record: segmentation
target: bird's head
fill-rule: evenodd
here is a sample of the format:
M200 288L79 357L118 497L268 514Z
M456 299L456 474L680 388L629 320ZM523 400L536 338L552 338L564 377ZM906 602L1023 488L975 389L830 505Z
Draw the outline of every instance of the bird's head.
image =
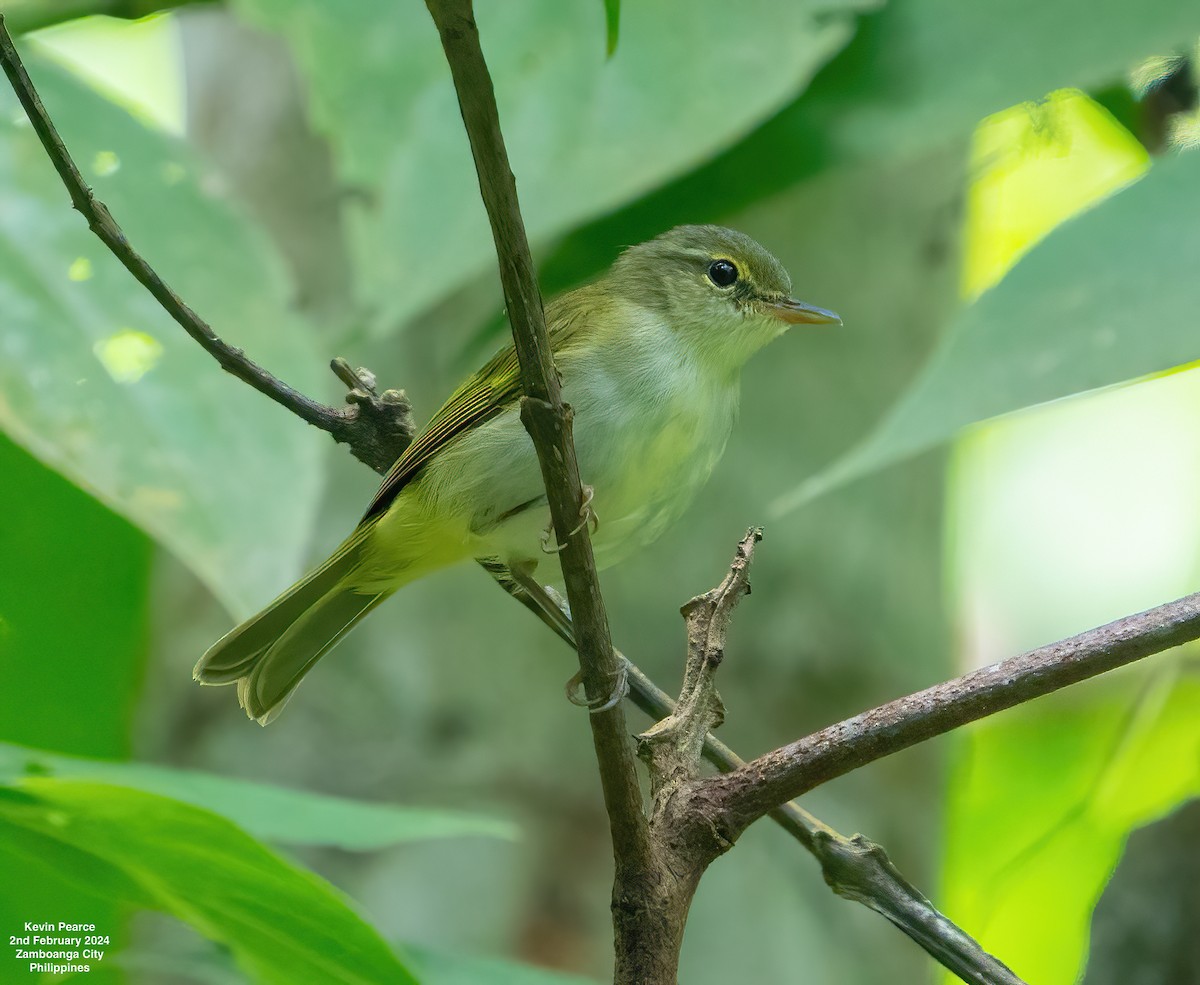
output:
M740 232L715 225L684 225L625 251L616 261L609 277L610 289L661 318L705 360L733 372L755 352L795 324L841 324L840 316L791 297L791 279L781 263L757 242Z

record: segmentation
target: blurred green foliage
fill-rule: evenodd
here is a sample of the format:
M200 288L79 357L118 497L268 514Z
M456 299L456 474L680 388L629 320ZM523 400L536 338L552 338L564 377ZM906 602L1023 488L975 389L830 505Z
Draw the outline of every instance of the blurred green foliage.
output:
M614 51L615 3L478 2L478 16L527 219L548 291L565 288L605 267L620 248L680 222L718 221L747 230L786 262L801 296L842 312L845 331L794 335L748 368L742 418L722 466L683 526L603 580L618 643L669 689L678 672L677 604L718 579L735 536L799 483L816 481L828 494L772 522L723 669L727 741L748 754L948 675L978 654L955 643L955 629L1002 642L1080 629L1048 589L997 624L981 624L945 553L970 523L961 459L946 504L943 444L980 419L1194 361L1195 156L1147 162L1129 134L1078 91L1129 92L1127 73L1145 59L1186 49L1200 32L1200 11L1172 0L943 0L624 3ZM10 93L0 90L0 391L0 456L0 854L23 891L0 902L0 930L36 915L103 921L118 940L98 982L387 981L566 982L534 963L604 977L608 963L608 846L586 729L558 693L569 668L558 645L473 569L449 571L409 588L367 621L266 732L246 722L227 691L193 689L188 670L212 634L273 596L353 525L376 477L211 364L81 227ZM168 138L58 67L30 56L31 71L67 143L136 246L216 330L288 382L325 400L339 399L321 363L340 353L410 392L422 417L504 336L490 243L443 55L421 3L234 0L227 10L186 9L174 15L188 100L187 139ZM899 863L949 914L1032 981L1071 981L1085 964L1089 916L1130 830L1195 794L1195 686L1168 660L993 719L951 740L906 752L814 792L808 806L834 824L881 841ZM793 841L759 825L707 875L696 901L682 958L684 980L854 982L929 982L937 972L876 917L832 898ZM332 888L257 842L284 843L369 910L373 931ZM218 945L187 941L129 914L148 908L172 914ZM1143 600L1121 587L1100 619ZM397 957L382 941L413 941L415 958ZM1021 180L995 182L997 161Z
M521 181L523 215L531 238L546 239L648 191L729 145L797 95L824 61L847 41L864 0L802 0L784 5L767 0L744 3L734 18L720 0L635 4L625 10L620 56L606 61L601 4L532 0L512 5L480 4L477 12L482 43L494 81L510 158ZM346 211L364 320L374 333L391 333L495 261L464 130L447 124L459 119L456 97L433 25L421 3L237 0L237 9L252 22L286 37L309 81L314 125L330 139L341 179L355 194ZM403 100L361 98L367 93L406 93Z
M972 729L960 744L959 760L950 777L959 792L948 820L946 908L975 930L986 947L999 954L1027 981L1071 982L1083 971L1091 912L1116 863L1128 832L1200 792L1200 728L1195 711L1200 701L1200 681L1177 678L1169 669L1143 681L1135 699L1130 702L1131 674L1125 673L1080 695L1068 693Z
M147 596L151 573L152 548L147 538L77 487L35 460L4 437L0 437L0 559L0 698L0 739L114 758L127 757L132 747L132 722L147 653ZM92 913L95 922L117 930L125 914L118 899L99 899L30 858L18 856L0 839L1 868L6 885L23 887L21 893L0 893L0 924L14 933L35 913Z
M781 508L793 508L807 497L943 442L967 425L1014 410L1200 360L1200 340L1196 339L1192 314L1200 304L1200 290L1191 274L1191 258L1200 246L1200 210L1193 192L1200 174L1200 158L1191 155L1159 163L1137 184L1106 205L1070 223L1041 246L999 284L961 312L916 380L869 437L828 471L780 502Z
M226 946L253 981L285 985L306 980L365 985L381 982L416 982L389 947L322 881L275 856L227 820L189 805L122 787L53 778L30 778L0 792L0 822L4 849L63 876L102 898L172 913ZM108 936L116 929L97 924L96 933Z
M133 763L65 756L0 742L0 777L11 783L28 774L70 780L88 780L140 790L172 798L220 814L258 838L282 844L317 844L354 851L375 850L411 841L435 838L495 837L512 839L518 835L515 827L501 820L470 814L367 803L186 770Z
M65 192L7 85L0 97L0 302L5 321L0 341L0 422L9 435L122 514L181 557L231 611L247 613L257 605L263 585L290 580L300 567L305 531L311 527L320 490L319 435L297 427L286 411L262 406L254 393L225 373L211 373L210 360L111 256L65 204ZM202 167L185 145L148 129L83 84L35 58L31 67L58 127L88 179L131 238L182 297L259 360L303 389L317 389L319 360L304 325L289 311L283 271L262 235L218 195L204 192ZM270 511L253 510L273 488L279 496ZM253 430L241 426L250 415L257 419Z

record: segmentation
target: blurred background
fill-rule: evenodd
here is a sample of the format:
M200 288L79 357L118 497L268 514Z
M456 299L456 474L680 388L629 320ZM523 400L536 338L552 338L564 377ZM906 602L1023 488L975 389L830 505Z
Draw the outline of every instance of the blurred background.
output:
M682 222L719 222L748 232L784 260L800 297L841 312L845 330L791 334L746 369L742 417L712 482L677 528L602 579L616 643L669 692L677 688L684 647L678 605L718 581L744 528L765 524L751 599L739 611L722 674L726 742L749 757L860 710L1006 656L1200 588L1199 375L1200 162L1193 67L1200 9L1174 0L798 0L626 2L611 58L601 0L479 0L476 13L544 289L552 294L601 272L621 249ZM586 722L561 696L574 656L470 564L402 591L321 664L269 730L246 721L231 690L195 688L190 668L207 645L325 555L356 522L378 479L333 442L218 370L85 230L8 87L0 87L0 787L0 932L31 919L94 921L113 941L89 982L399 981L401 963L420 982L570 983L610 976L610 848ZM333 404L343 397L327 361L339 354L411 395L420 422L506 337L490 237L436 32L417 0L255 0L186 4L12 1L0 6L67 146L137 248L218 333L293 386ZM1006 713L833 781L804 804L842 832L865 832L950 916L1031 983L1200 982L1195 861L1200 763L1200 677L1186 648ZM690 918L680 980L829 983L953 981L867 909L834 897L801 847L764 822L708 871ZM0 979L52 981L5 957ZM242 882L250 857L290 873ZM295 874L309 867L337 891Z

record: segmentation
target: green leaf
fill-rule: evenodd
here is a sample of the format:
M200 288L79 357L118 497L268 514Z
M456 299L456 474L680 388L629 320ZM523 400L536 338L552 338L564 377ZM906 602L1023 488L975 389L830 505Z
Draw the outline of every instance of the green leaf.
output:
M1000 284L963 311L914 383L869 436L830 468L774 504L777 511L791 509L832 488L941 443L969 424L1035 404L1170 369L1200 359L1200 340L1195 331L1195 313L1200 307L1200 284L1190 262L1200 248L1200 155L1185 155L1157 163L1143 179L1090 212L1062 226L1026 256Z
M297 571L321 486L321 436L222 371L161 309L89 232L75 211L11 91L0 86L0 307L6 320L0 339L0 426L23 446L173 550L234 613L246 613L276 593ZM262 237L223 199L182 144L135 122L128 114L48 64L31 58L29 67L47 106L88 180L148 260L219 333L301 390L315 391L319 363L304 327L287 314L287 288L279 266Z
M104 893L174 915L230 949L237 963L255 982L294 985L408 983L417 981L373 930L355 914L334 889L316 877L283 861L225 819L182 803L121 787L53 779L26 779L19 787L0 790L0 844L22 848L46 865L103 888Z
M1090 915L1132 828L1160 816L1200 790L1200 682L1175 675L1162 663L1081 687L988 720L957 736L958 752L950 786L943 909L1029 982L1069 982L1077 980L1086 951Z
M11 782L27 774L48 774L63 779L83 779L132 788L179 800L224 816L260 839L279 843L324 845L357 851L373 850L400 843L437 838L470 837L517 838L516 826L500 819L454 811L362 802L205 773L136 763L115 762L72 757L0 742L0 782Z
M1089 89L1119 80L1141 59L1189 45L1200 32L1200 8L1171 2L1134 3L1129 0L1059 0L1049 3L1031 3L1026 0L993 0L987 3L962 3L957 0L901 0L864 19L857 39L795 108L796 123L821 134L840 159L916 154L939 142L967 135L982 117L1065 86Z
M116 757L129 754L131 723L147 656L147 601L153 546L143 534L0 435L0 559L0 710L0 738L76 752ZM82 888L57 880L23 858L0 859L5 884L24 887L18 901L12 892L0 893L0 928L20 927L31 913L76 913L85 905L94 918L117 930L124 915L112 900L97 900ZM103 982L117 981L116 969L108 969Z
M604 13L599 4L537 0L513 5L480 4L476 13L530 237L541 241L589 217L624 204L737 140L801 91L818 68L851 37L853 14L866 0L753 0L732 9L720 0L653 0L625 6L619 52L608 61L595 43ZM385 0L333 3L322 0L238 0L247 17L286 36L310 83L314 120L331 138L342 179L361 192L349 206L363 297L374 306L374 330L393 329L496 261L447 65L431 21L422 5Z
M620 0L604 0L606 27L606 48L609 58L615 53L619 39L620 19Z
M130 724L141 681L147 646L147 598L153 547L142 534L0 435L0 558L6 559L0 567L0 739L46 746L77 753L117 757L128 754Z
M965 141L983 117L1063 87L1091 88L1124 80L1127 71L1148 56L1177 50L1200 34L1200 7L1170 2L1140 4L1124 0L1059 0L1049 3L1009 0L967 3L954 0L898 0L860 18L856 36L790 105L720 156L627 207L571 235L542 270L555 289L569 284L576 256L608 251L613 243L639 242L674 224L725 215L824 172L857 162L888 168ZM804 235L823 236L821 228L806 223L801 229ZM864 279L872 272L860 267Z

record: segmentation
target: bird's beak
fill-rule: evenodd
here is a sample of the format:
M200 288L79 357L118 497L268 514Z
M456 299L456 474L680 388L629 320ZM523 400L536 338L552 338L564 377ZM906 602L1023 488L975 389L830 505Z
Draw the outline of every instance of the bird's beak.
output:
M784 298L780 300L766 302L764 306L767 313L789 324L842 324L842 320L837 313L791 298Z

